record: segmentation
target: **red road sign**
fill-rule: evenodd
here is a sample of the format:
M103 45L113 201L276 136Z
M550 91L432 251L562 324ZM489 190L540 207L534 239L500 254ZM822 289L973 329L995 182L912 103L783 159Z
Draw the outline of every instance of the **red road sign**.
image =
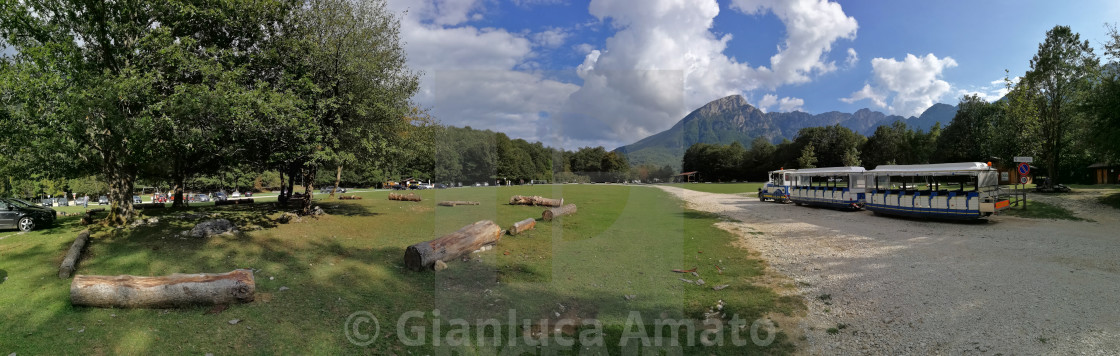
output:
M1029 164L1024 162L1025 163L1019 163L1018 167L1017 168L1019 174L1021 175L1025 175L1029 174L1030 169L1030 165Z
M1028 177L1026 176L1020 176L1020 183L1023 184L1027 184L1028 182Z

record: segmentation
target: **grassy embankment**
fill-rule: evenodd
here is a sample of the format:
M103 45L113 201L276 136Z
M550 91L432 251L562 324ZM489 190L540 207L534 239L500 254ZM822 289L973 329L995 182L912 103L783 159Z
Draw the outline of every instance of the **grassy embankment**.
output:
M280 211L274 204L151 210L144 213L163 217L158 224L131 229L97 229L77 273L104 275L165 275L173 273L224 272L239 268L254 268L258 292L254 302L219 310L206 307L168 310L133 310L72 307L69 302L69 281L57 278L58 264L80 228L75 217L62 218L53 228L24 234L0 230L0 354L355 354L432 354L434 335L448 335L452 319L498 319L503 326L496 332L501 339L521 338L521 327L534 328L542 318L554 324L560 319L601 320L606 347L615 355L630 311L638 311L651 335L654 318L704 318L703 314L722 300L728 319L734 314L748 322L740 334L749 344L745 347L685 347L684 354L789 353L793 346L783 333L765 349L749 343L750 322L768 312L797 313L805 308L798 297L783 297L756 283L765 266L747 251L730 245L735 237L713 226L719 217L682 208L681 202L653 187L568 185L560 186L465 188L419 192L424 202L386 201L384 192L359 193L363 201L318 201L330 215L300 223L278 224L273 221ZM470 262L452 261L445 272L413 272L402 267L404 247L453 231L481 219L492 219L504 227L524 218L539 217L542 208L505 205L514 193L561 197L580 206L578 213L555 222L538 222L536 229L520 236L505 236L492 250L475 254ZM194 212L229 218L247 232L195 240L178 234L204 218L180 217ZM368 311L380 320L379 338L366 347L349 342L344 331L347 318L357 311ZM424 327L427 340L419 346L404 345L396 323L408 311L421 311L422 318L407 319L405 325ZM678 280L695 277L669 270L695 268L707 284L699 286ZM476 200L480 206L437 207L439 200ZM495 350L476 346L472 352L486 355ZM516 313L515 328L507 326L510 313ZM578 335L594 328L585 327L573 336L579 348ZM481 327L473 327L470 338L473 343ZM686 344L688 332L683 328L679 339ZM729 284L719 292L710 287Z

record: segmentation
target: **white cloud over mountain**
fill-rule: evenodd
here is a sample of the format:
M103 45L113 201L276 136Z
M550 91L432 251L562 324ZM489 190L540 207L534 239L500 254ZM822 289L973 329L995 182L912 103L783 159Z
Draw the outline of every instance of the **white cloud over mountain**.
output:
M891 113L906 116L917 116L951 91L950 83L940 79L944 70L958 66L956 61L950 57L937 58L933 53L920 57L909 54L901 61L890 58L872 58L872 74L875 85L867 84L860 90L841 100L850 103L867 99L877 106L886 109ZM890 100L889 106L886 100Z
M408 9L401 21L401 34L412 68L423 71L421 95L415 99L443 122L502 130L516 136L571 148L583 145L604 145L609 148L634 141L669 127L693 108L720 97L812 81L815 76L836 70L837 66L828 55L838 40L855 38L858 25L855 19L844 14L839 4L821 0L732 0L731 9L747 15L774 14L785 26L786 36L765 65L750 65L724 53L734 36L728 34L716 35L711 28L721 9L715 0L647 0L637 6L630 0L591 0L587 11L613 31L601 45L582 43L565 46L572 33L560 28L545 28L535 32L514 33L503 29L477 27L478 20L486 15L487 2L480 0L389 0L389 9L399 14ZM536 71L536 49L551 51L569 50L586 56L576 70L580 86L551 79L571 76ZM775 98L774 104L782 111L797 110L805 103L801 98ZM846 64L858 57L849 49ZM536 127L535 134L528 131L519 127Z

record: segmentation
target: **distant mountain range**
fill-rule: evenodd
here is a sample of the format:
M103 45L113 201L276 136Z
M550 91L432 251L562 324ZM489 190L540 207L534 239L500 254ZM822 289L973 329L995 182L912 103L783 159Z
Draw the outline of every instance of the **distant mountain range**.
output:
M693 111L669 129L615 150L626 155L631 164L654 164L659 166L668 165L679 167L685 150L696 143L729 144L736 141L748 148L756 137L765 137L775 144L784 139L794 139L801 128L840 125L866 136L872 135L878 126L891 124L896 121L904 121L909 127L928 131L938 121L944 128L957 113L957 106L937 103L929 108L919 116L907 118L864 109L851 113L834 111L813 115L801 111L787 112L764 112L748 104L741 95L732 95L711 102Z

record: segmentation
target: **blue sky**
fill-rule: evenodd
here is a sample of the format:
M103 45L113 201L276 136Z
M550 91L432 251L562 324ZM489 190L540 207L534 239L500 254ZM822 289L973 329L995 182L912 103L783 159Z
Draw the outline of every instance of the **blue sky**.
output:
M422 90L415 100L445 124L497 130L516 137L567 148L601 145L611 149L667 129L693 109L725 95L741 94L753 105L768 111L851 112L864 108L906 116L916 115L935 102L955 104L962 94L975 93L992 100L1002 96L1004 69L1013 77L1024 74L1046 31L1056 25L1069 25L1098 50L1106 39L1105 23L1120 20L1120 1L836 1L814 0L660 0L626 1L592 0L388 0L388 10L400 14L401 32L411 67L422 72Z

